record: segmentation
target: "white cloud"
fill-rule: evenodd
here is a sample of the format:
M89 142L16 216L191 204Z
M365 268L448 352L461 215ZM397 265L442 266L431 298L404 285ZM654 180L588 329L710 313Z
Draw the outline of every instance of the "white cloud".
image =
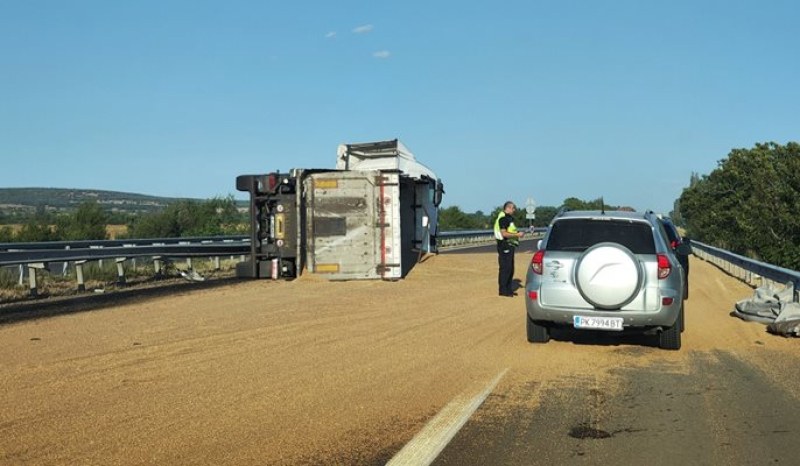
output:
M353 33L360 34L371 32L373 29L373 25L369 24L365 25L359 26L352 30Z
M328 32L325 36L325 38L330 39L336 37L337 33L334 31L330 31L332 32Z
M377 51L373 53L373 57L380 59L385 59L389 57L390 57L391 53L387 50L380 50L382 51Z

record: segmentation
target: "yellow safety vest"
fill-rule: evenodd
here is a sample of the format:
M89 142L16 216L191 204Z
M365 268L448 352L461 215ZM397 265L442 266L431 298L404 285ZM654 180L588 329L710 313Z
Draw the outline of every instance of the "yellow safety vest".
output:
M519 240L517 237L509 238L504 238L502 235L499 223L500 219L506 216L505 212L501 211L498 216L494 224L494 233L495 237L498 241L507 240L511 246L516 246L519 244ZM508 232L512 233L516 233L518 231L512 219L512 221L507 229Z

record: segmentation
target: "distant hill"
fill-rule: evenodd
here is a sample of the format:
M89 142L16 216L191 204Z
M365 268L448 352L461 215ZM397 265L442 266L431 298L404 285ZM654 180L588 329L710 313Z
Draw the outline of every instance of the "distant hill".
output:
M160 211L168 205L186 198L172 198L152 196L140 194L111 191L83 189L40 188L0 188L0 215L23 215L33 213L40 207L51 212L70 212L76 210L79 205L87 201L94 201L111 212L127 214L140 214Z

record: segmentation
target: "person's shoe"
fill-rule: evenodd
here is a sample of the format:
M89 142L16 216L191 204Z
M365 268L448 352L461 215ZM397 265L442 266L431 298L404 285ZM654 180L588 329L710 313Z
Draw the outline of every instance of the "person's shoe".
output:
M507 293L499 293L499 296L508 297L512 297L516 296L516 293L511 293L505 294Z

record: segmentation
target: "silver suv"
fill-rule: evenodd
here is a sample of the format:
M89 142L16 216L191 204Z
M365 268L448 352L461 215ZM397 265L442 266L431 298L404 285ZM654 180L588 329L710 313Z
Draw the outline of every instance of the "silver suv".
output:
M684 272L667 240L666 232L653 212L625 212L577 211L564 213L555 217L532 259L526 278L527 337L530 342L545 343L550 340L550 329L555 326L568 326L580 330L600 330L618 332L633 330L657 334L659 346L666 349L680 350L683 321Z

